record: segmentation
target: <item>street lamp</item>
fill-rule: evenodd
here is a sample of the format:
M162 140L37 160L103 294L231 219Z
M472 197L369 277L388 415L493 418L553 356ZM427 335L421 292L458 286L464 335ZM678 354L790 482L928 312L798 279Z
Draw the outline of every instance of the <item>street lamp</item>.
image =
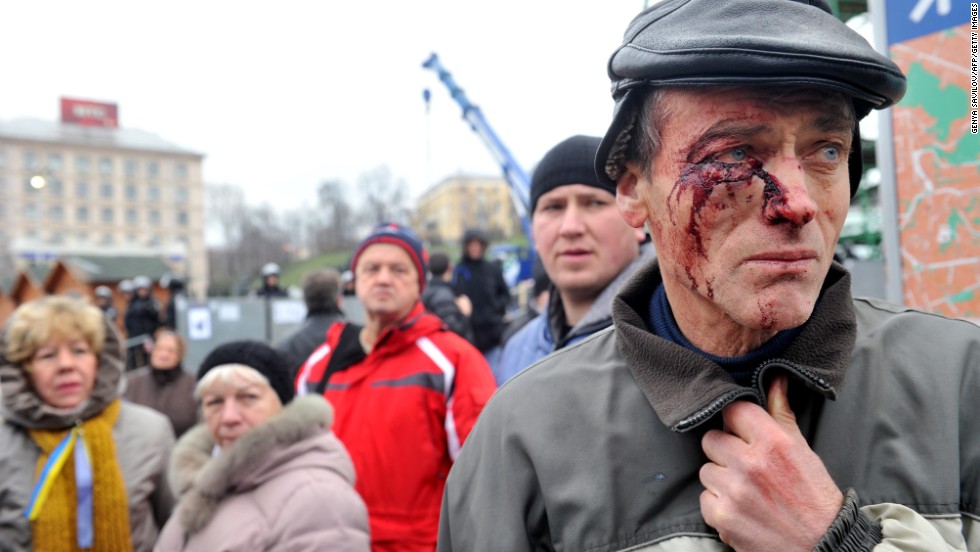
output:
M45 186L47 182L45 176L39 174L35 174L30 178L29 183L31 187L37 190L41 189Z

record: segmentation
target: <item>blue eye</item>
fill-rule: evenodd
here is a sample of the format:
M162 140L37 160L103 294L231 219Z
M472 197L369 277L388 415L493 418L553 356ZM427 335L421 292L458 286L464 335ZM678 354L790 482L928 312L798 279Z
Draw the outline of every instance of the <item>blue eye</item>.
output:
M823 149L824 154L826 159L830 161L835 161L839 160L840 156L840 149L836 146L825 146Z
M741 163L746 161L749 157L749 147L740 146L723 153L718 160L723 162L736 163Z

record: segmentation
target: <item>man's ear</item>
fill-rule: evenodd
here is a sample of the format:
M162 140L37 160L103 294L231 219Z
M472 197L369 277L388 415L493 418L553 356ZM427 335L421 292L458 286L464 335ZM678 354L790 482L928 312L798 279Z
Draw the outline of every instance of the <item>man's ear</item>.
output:
M627 223L634 228L642 229L647 220L648 215L647 208L640 195L640 186L645 183L640 170L634 163L628 162L626 166L626 170L617 181L616 200L620 211Z

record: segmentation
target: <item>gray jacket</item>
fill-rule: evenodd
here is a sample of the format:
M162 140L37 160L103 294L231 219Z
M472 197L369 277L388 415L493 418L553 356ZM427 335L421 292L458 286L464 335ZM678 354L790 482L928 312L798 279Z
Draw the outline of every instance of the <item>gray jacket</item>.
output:
M614 326L546 358L505 384L486 406L446 482L438 550L585 550L728 551L701 516L699 468L707 461L700 446L703 433L719 423L718 411L735 399L765 404L764 385L775 371L791 374L790 398L802 431L839 486L848 490L845 507L817 550L980 550L980 400L980 327L871 300L851 299L849 274L837 265L832 268L815 311L792 345L780 356L757 367L753 387L739 387L717 364L649 333L645 319L650 297L661 281L656 262L641 269L615 300Z
M120 395L122 368L122 351L118 334L107 319L106 341L101 354L93 392L86 406L73 416L67 416L46 406L35 394L22 367L11 363L0 353L0 379L2 383L2 405L0 415L4 420L0 427L0 552L32 551L31 524L24 516L36 478L35 471L39 450L24 428L64 428L73 426L77 418L87 419L99 413ZM151 550L159 531L170 515L173 505L173 499L165 479L166 464L174 444L174 435L169 421L164 415L142 406L123 401L113 432L117 456L127 493L133 550L140 552Z

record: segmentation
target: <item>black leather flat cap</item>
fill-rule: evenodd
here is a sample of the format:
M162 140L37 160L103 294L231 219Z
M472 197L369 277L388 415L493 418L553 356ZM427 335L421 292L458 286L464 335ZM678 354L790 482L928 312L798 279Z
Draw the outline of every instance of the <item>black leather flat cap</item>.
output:
M871 109L882 109L899 101L905 93L906 79L896 64L873 49L862 37L835 18L824 0L665 0L640 13L629 25L622 44L610 57L608 70L616 103L613 120L598 150L595 165L598 178L615 182L622 170L622 159L610 159L610 153L624 131L632 121L636 105L651 87L666 86L794 84L826 87L844 92L852 98L859 119L867 115ZM852 189L856 189L855 174L860 178L860 167L852 168Z

